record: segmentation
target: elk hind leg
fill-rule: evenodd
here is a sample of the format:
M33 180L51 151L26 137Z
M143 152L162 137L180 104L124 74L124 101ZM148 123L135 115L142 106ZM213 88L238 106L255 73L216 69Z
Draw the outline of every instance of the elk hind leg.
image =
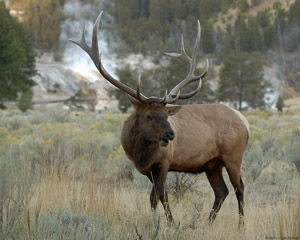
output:
M234 188L236 196L238 202L239 216L239 228L241 228L244 224L244 185L242 179L240 175L240 167L234 164L231 164L227 166L225 165L227 171L231 182Z
M206 174L210 184L214 192L215 196L215 200L211 211L209 217L209 221L211 225L214 221L218 212L220 209L222 204L227 196L229 192L222 175L222 166L218 166L210 170L206 171Z

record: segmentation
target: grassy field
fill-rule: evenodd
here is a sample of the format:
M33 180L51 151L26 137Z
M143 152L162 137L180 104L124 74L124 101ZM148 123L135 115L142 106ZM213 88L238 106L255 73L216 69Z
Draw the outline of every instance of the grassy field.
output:
M119 140L122 123L128 115L87 113L76 114L57 108L49 108L22 113L14 109L0 112L0 239L157 239L300 239L300 182L299 178L300 162L300 112L292 111L281 114L264 111L244 112L251 126L251 133L249 143L245 153L242 168L242 174L245 184L245 225L243 229L238 229L238 210L237 201L226 172L224 173L230 192L213 226L209 226L207 220L214 198L213 192L204 174L199 176L169 173L167 184L170 205L176 224L168 226L161 204L155 214L150 211L149 197L151 185L147 178L138 173L126 158Z

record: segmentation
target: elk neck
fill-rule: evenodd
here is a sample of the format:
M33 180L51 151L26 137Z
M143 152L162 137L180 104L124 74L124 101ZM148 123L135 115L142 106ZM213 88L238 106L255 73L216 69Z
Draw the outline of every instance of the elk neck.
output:
M155 160L157 160L160 151L159 150L160 148L158 143L152 142L145 139L144 134L139 128L138 118L136 112L133 112L130 116L124 123L122 131L121 141L123 148L130 160L134 163L136 167L140 172L145 173L149 171Z

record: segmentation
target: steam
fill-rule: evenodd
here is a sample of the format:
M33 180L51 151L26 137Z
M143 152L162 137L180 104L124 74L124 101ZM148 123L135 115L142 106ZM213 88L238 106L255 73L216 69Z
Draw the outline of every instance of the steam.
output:
M70 39L79 39L81 38L83 26L85 26L85 35L87 43L90 44L91 42L93 25L100 11L104 9L105 0L99 0L99 2L95 4L83 4L76 0L72 1L68 1L63 8L63 14L66 20L61 24L61 30L60 41L62 45L65 45L63 56L63 61L67 64L67 68L73 72L76 72L93 82L99 79L99 75L95 74L96 67L88 55L78 46L67 40ZM108 33L103 29L103 25L105 25L105 13L101 20L99 33L98 34L98 40L99 48L101 52L104 64L104 65L110 73L114 74L116 66L115 61L115 55L111 51L113 50L108 50L108 45L105 40ZM109 55L109 59L105 58Z
M281 93L280 89L281 87L281 83L282 75L279 68L278 64L272 61L271 66L265 66L264 69L264 79L268 80L271 84L272 85L271 88L269 88L265 96L265 101L267 104L268 108L274 109L276 105L277 100Z

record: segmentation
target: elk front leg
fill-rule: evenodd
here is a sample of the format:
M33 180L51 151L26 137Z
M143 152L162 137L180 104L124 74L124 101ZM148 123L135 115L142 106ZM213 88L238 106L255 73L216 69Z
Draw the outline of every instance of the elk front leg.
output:
M168 201L168 196L164 186L165 181L167 176L168 170L167 168L161 168L156 166L152 168L152 169L149 176L148 176L150 180L153 184L153 187L150 196L151 209L154 211L156 210L158 202L158 200L160 200L163 206L165 211L166 217L169 223L173 223L174 222L172 214L170 210L169 204Z

